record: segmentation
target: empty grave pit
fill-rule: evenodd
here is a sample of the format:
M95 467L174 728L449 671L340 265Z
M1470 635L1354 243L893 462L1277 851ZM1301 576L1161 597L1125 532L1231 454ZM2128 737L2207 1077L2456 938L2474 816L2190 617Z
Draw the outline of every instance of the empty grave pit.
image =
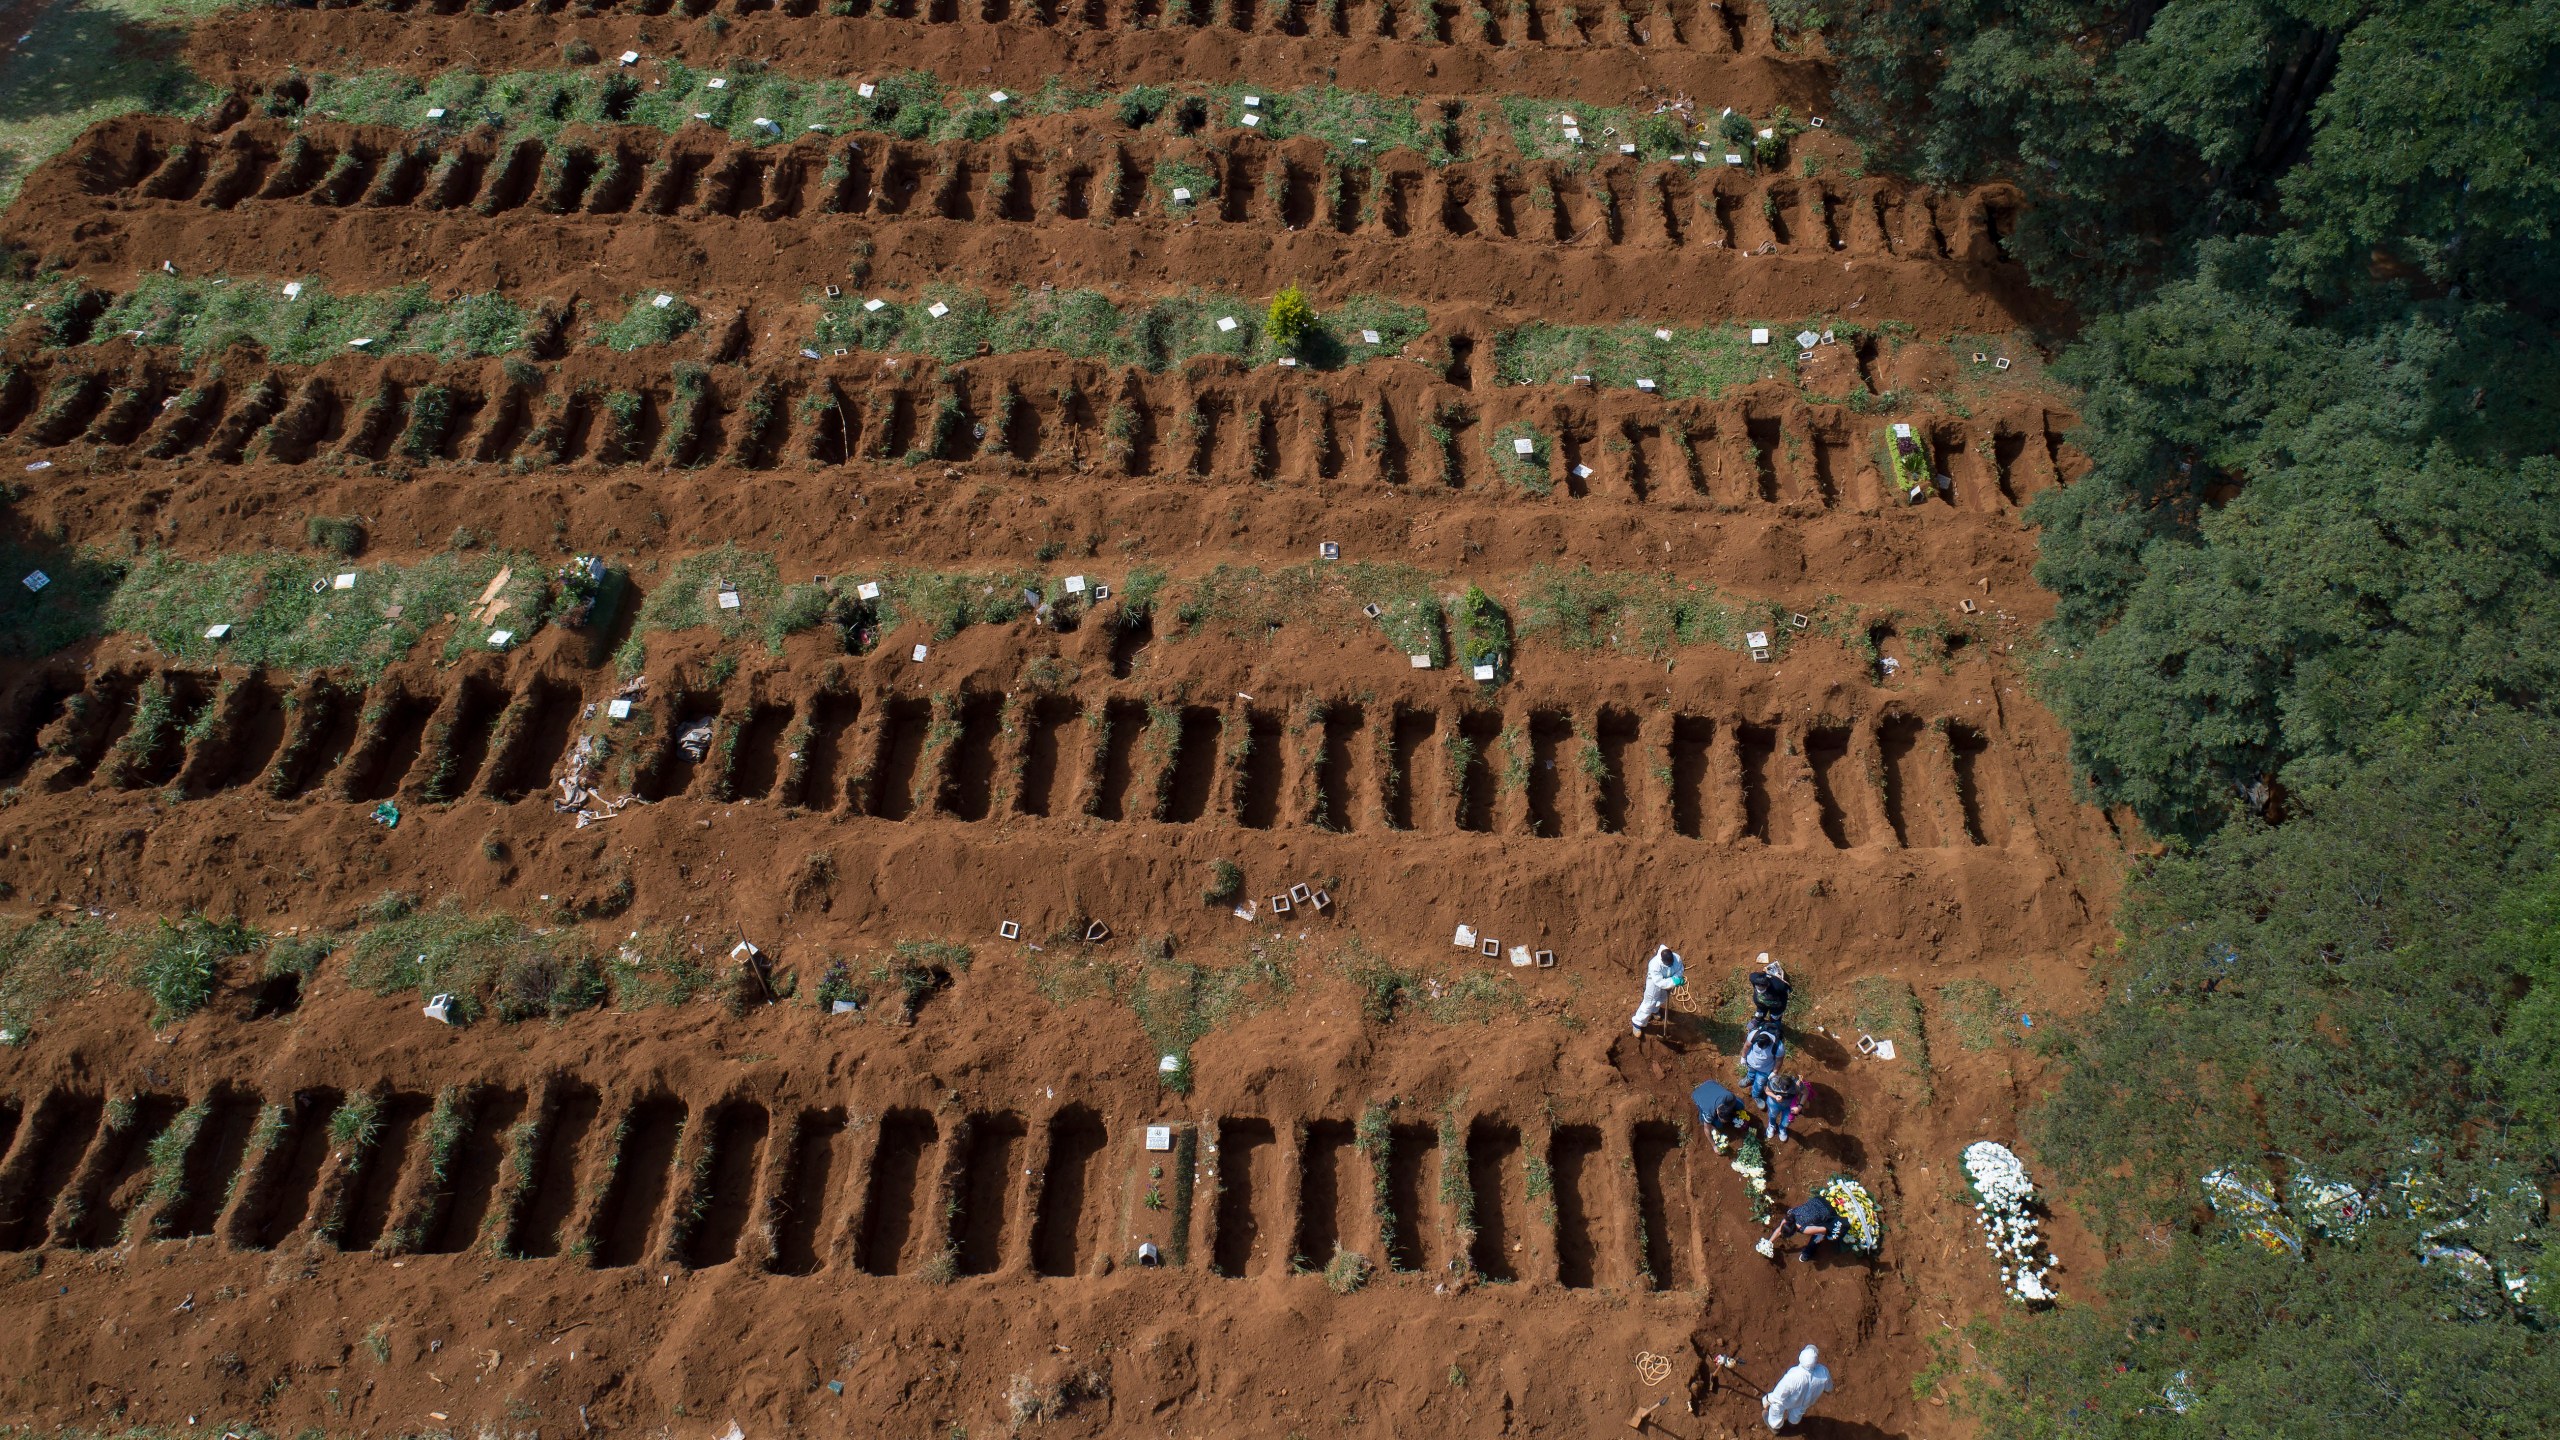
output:
M661 1262L789 1279L831 1272L913 1282L1018 1275L1045 1280L1091 1279L1110 1269L1115 1167L1134 1161L1148 1190L1169 1190L1172 1154L1136 1148L1146 1129L1072 1102L1040 1116L998 1108L941 1119L926 1111L721 1099L695 1104L665 1092L611 1101L586 1081L560 1076L533 1087L463 1083L437 1092L306 1086L270 1103L240 1085L217 1084L196 1100L161 1093L109 1110L97 1095L63 1091L0 1100L0 1246L95 1248L122 1234L156 1244L211 1237L234 1252L272 1251L315 1236L342 1252L388 1250L620 1268ZM1462 1121L1455 1152L1429 1124L1385 1125L1372 1145L1351 1119L1320 1114L1302 1118L1226 1117L1204 1137L1195 1265L1226 1279L1313 1277L1348 1251L1389 1272L1424 1272L1457 1263L1485 1280L1589 1290L1634 1283L1677 1289L1687 1283L1694 1211L1675 1124L1647 1121L1626 1129L1569 1121L1532 1133L1498 1116ZM150 1139L173 1125L192 1126L178 1183L151 1186ZM353 1095L370 1117L361 1128L332 1125Z

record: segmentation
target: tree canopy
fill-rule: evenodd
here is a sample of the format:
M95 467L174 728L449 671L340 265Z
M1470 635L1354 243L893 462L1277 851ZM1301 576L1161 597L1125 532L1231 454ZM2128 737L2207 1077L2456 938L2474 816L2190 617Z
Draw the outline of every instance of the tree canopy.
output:
M2134 0L1775 1L1780 25L1823 32L1847 116L1880 164L1943 183L2006 180L2027 197L2009 252L2080 311L2053 375L2076 390L2088 473L2032 503L2041 581L2058 599L2036 678L2066 726L2089 799L2130 808L2165 848L2134 862L2102 1004L2052 1037L2059 1079L2035 1126L2036 1156L2074 1197L2109 1257L2093 1298L1984 1327L1972 1403L1995 1435L2560 1434L2560 1234L2545 1251L2545 1194L2560 1177L2560 356L2553 334L2560 0ZM2319 1218L2344 1197L2370 1213L2357 1227Z

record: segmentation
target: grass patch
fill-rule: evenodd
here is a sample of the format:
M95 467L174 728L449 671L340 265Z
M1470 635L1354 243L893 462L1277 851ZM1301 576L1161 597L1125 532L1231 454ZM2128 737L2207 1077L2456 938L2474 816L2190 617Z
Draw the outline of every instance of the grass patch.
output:
M314 515L305 520L305 538L307 543L342 559L360 554L367 542L367 532L360 517L337 517Z
M630 297L622 317L597 329L590 342L621 352L668 344L693 330L700 323L700 310L686 299L670 296L664 306L656 303L661 292L644 292Z
M1889 1082L1898 1094L1907 1092L1902 1074L1913 1077L1907 1091L1924 1104L1933 1096L1933 1081L1926 1029L1918 997L1910 983L1888 977L1870 976L1851 982L1849 993L1854 1021L1860 1031L1880 1039L1894 1039L1899 1059L1908 1068L1892 1067Z
M1460 1118L1467 1099L1466 1092L1458 1092L1444 1107L1437 1125L1440 1157L1438 1196L1442 1213L1450 1218L1454 1266L1470 1273L1474 1270L1472 1247L1477 1235L1475 1215L1477 1198L1473 1189L1465 1131Z
M885 957L873 963L863 981L853 983L830 967L847 997L867 1006L872 995L894 985L901 1001L900 1018L911 1021L926 996L958 974L965 974L974 963L974 951L966 945L944 941L908 939L894 943Z
M1470 583L1462 598L1458 613L1460 657L1470 665L1487 662L1494 663L1498 677L1509 663L1513 640L1511 620L1504 608L1480 587Z
M724 637L735 637L755 627L782 593L776 562L771 552L743 550L733 543L677 562L664 580L651 587L636 622L639 630L686 630L711 626ZM741 600L735 608L723 608L718 601L724 585L733 588Z
M185 1156L193 1146L212 1110L209 1096L186 1106L146 1147L148 1181L144 1193L132 1212L137 1218L176 1204L182 1197Z
M141 945L132 982L153 999L155 1024L192 1015L212 998L223 961L258 951L265 938L237 921L216 923L194 914L177 921L159 920Z
M107 609L128 574L125 562L92 552L72 552L58 547L0 542L0 655L27 657L45 655L101 634L108 628ZM50 582L41 591L30 591L23 578L40 569Z
M1366 1284L1374 1268L1364 1254L1338 1247L1322 1271L1322 1277L1327 1288L1337 1295L1349 1295L1357 1292Z
M410 990L423 998L441 993L453 996L452 1019L461 1024L493 1012L509 1020L561 1014L591 1006L603 997L597 962L581 949L575 934L537 931L514 916L498 913L474 916L450 899L436 908L389 917L355 937L348 949L348 983L381 996Z
M469 1127L472 1108L462 1087L446 1086L439 1090L424 1128L424 1165L429 1191L440 1191L449 1183L453 1157ZM436 1208L428 1203L413 1204L406 1220L377 1247L392 1253L414 1252L426 1242L425 1226Z
M1372 296L1356 296L1317 317L1296 346L1277 343L1266 334L1268 306L1228 292L1187 290L1148 301L1120 303L1095 290L1035 291L1019 285L1001 301L956 285L932 285L910 301L846 295L822 302L814 343L818 348L929 355L953 365L989 353L1047 351L1160 373L1206 355L1224 355L1257 366L1293 354L1313 368L1333 368L1379 354L1391 355L1429 328L1425 311ZM1365 343L1364 329L1381 335L1377 347ZM1219 321L1235 319L1234 330L1221 330Z
M1530 494L1545 496L1553 492L1552 444L1543 432L1524 422L1515 421L1498 427L1488 444L1488 455L1496 474L1516 488ZM1524 442L1528 448L1525 453L1520 449Z
M1660 660L1677 648L1707 643L1738 651L1748 629L1766 629L1781 648L1794 632L1783 624L1784 610L1771 602L1733 602L1711 587L1667 576L1624 571L1598 572L1586 565L1567 570L1540 566L1533 571L1520 604L1523 632L1573 650L1606 648L1630 650Z
M234 932L247 935L254 950L256 934L191 918L176 925L163 922L140 937L87 918L71 924L45 919L0 922L0 1032L12 1037L0 1043L25 1043L36 1024L57 1006L77 1000L112 982L153 990L156 1002L199 1008L211 985L199 979L197 950L216 965L220 956L246 952L234 949Z
M1476 969L1452 976L1438 969L1407 968L1370 951L1364 942L1354 936L1346 945L1339 967L1358 994L1364 1019L1384 1025L1411 1014L1442 1024L1477 1024L1527 1012L1527 997L1509 977Z
M1230 902L1242 893L1243 877L1241 869L1232 861L1222 858L1211 861L1209 883L1203 890L1203 902L1213 904Z
M348 349L352 340L366 339L369 355L418 354L454 361L498 355L524 348L529 314L514 302L491 293L438 302L424 283L390 290L340 295L316 279L302 278L299 297L287 297L278 282L251 277L221 281L150 273L110 303L91 331L94 342L139 331L138 344L177 347L189 367L244 342L278 363L315 364Z
M1006 102L995 103L985 82L949 87L926 72L906 72L878 78L868 98L847 81L790 79L751 63L717 70L653 58L646 77L621 69L442 74L429 81L394 72L309 75L310 98L298 107L282 96L269 97L268 113L390 126L435 138L491 130L500 147L523 139L552 140L571 130L626 124L669 132L705 124L744 144L774 143L809 135L885 135L919 141L986 140L1031 117L1091 112L1089 124L1178 136L1238 129L1247 114L1259 116L1258 134L1274 143L1303 135L1321 141L1335 165L1364 166L1394 149L1410 150L1434 166L1458 159L1457 128L1408 98L1320 85L1287 91L1243 85L1130 87L1116 92L1084 87L1052 77L1038 87L1005 87ZM1516 126L1482 127L1519 147L1522 155L1595 158L1596 146L1577 152ZM1661 118L1627 122L1648 159L1679 153ZM1559 110L1560 102L1520 98L1506 103L1526 115ZM1192 193L1204 202L1212 193L1204 176ZM431 107L447 112L440 121L427 118Z
M616 1006L625 1011L685 1003L710 988L717 976L712 963L699 944L671 931L644 931L621 945L606 967Z
M1176 592L1171 602L1172 618L1187 632L1213 631L1237 640L1261 640L1283 625L1297 622L1328 633L1369 623L1362 606L1378 603L1381 613L1375 622L1401 651L1432 654L1435 665L1446 661L1448 651L1434 578L1413 567L1396 564L1318 562L1276 569L1221 564L1207 574L1166 588Z
M1531 1148L1525 1156L1525 1184L1526 1198L1538 1217L1538 1223L1549 1228L1555 1225L1557 1216L1552 1165L1547 1156Z
M1397 1247L1399 1218L1393 1208L1391 1108L1388 1104L1373 1102L1364 1108L1355 1128L1354 1148L1370 1165L1372 1212L1378 1224L1381 1250L1392 1266Z
M1108 998L1129 1006L1155 1055L1173 1055L1181 1068L1163 1077L1179 1093L1187 1092L1191 1048L1222 1024L1279 1002L1295 991L1298 943L1281 936L1234 943L1216 960L1204 962L1177 957L1168 941L1142 940L1120 952L1102 951L1076 943L1053 944L1031 964L1034 986L1055 1005L1090 998Z
M654 85L625 69L509 72L489 75L456 69L425 80L399 72L309 75L309 98L298 107L280 96L269 99L269 113L395 127L432 138L487 134L500 148L523 140L554 141L570 130L625 125L668 132L705 123L748 145L799 138L815 129L828 134L884 134L912 140L986 139L1001 131L1009 113L1087 108L1101 97L1055 85L1019 105L994 107L979 90L955 91L923 71L881 77L868 98L851 81L790 79L748 64L721 71L669 61L649 67ZM445 111L442 119L429 119L431 108Z
M407 566L387 563L358 570L354 588L340 591L328 582L337 567L283 552L252 552L198 561L156 551L137 561L103 607L107 628L144 635L161 654L188 663L222 662L298 671L343 666L370 681L450 620L442 655L450 661L485 639L485 629L462 618L503 568L514 572L497 597L506 601L502 622L522 640L538 630L547 613L548 579L540 562L523 553L470 551L441 554ZM207 640L203 631L217 622L233 626L227 641Z
M1596 387L1634 388L1639 380L1652 380L1657 393L1668 398L1716 397L1740 386L1771 379L1796 382L1795 328L1769 323L1770 343L1751 345L1749 324L1670 330L1667 341L1659 328L1636 321L1609 326L1525 325L1495 335L1493 361L1497 384L1568 384L1583 376Z
M1364 164L1373 156L1398 147L1415 151L1437 166L1457 157L1445 146L1442 132L1413 100L1313 85L1285 92L1244 84L1207 87L1197 93L1207 106L1210 126L1237 126L1247 113L1261 116L1258 132L1273 143L1301 135L1320 139L1335 163ZM1242 100L1248 93L1258 98L1258 106L1245 107Z
M1022 599L1023 590L1039 591L1045 599L1063 599L1063 591L1051 596L1052 586L1034 571L998 574L899 570L881 578L882 593L874 608L883 634L910 620L928 626L935 641L947 641L974 624L1007 624L1032 610Z
M1636 145L1635 159L1651 161L1680 159L1702 149L1710 149L1714 164L1721 165L1727 144L1707 126L1693 127L1677 112L1641 114L1630 109L1512 95L1496 102L1513 149L1525 157L1562 161L1581 167L1622 155L1621 145ZM1565 122L1574 121L1571 134Z
M1967 979L1949 982L1937 988L1937 1011L1947 1030L1953 1034L1964 1049L1974 1051L1996 1048L2011 1038L2010 1013L2001 991L1987 981Z

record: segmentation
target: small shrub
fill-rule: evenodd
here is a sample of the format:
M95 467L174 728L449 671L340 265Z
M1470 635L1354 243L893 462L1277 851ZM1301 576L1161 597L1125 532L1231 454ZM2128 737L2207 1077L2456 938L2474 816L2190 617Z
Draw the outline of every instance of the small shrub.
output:
M1223 858L1212 861L1210 883L1203 893L1204 902L1213 904L1231 901L1242 891L1243 877L1241 869L1231 861Z
M215 923L198 916L189 916L178 922L160 921L145 946L135 974L135 984L153 998L156 1020L181 1019L199 1010L214 994L221 961L257 950L261 937L238 922Z
M381 1131L380 1098L372 1092L360 1092L351 1096L331 1115L328 1126L329 1139L333 1145L354 1154L365 1152L375 1144Z
M1360 1253L1337 1247L1337 1251L1322 1271L1324 1284L1337 1295L1348 1295L1356 1292L1366 1284L1374 1268L1369 1260Z
M275 939L270 942L263 958L261 972L266 979L291 974L307 980L334 948L334 941L321 935Z
M1265 334L1272 345L1280 351L1296 354L1316 328L1317 316L1300 287L1293 283L1280 290L1270 303L1266 317Z
M1499 666L1507 664L1512 644L1511 618L1500 604L1478 586L1471 584L1465 593L1460 608L1460 658L1469 665L1489 658Z
M332 517L315 515L307 519L305 529L308 544L342 558L350 558L362 552L366 542L366 531L361 521L355 517Z

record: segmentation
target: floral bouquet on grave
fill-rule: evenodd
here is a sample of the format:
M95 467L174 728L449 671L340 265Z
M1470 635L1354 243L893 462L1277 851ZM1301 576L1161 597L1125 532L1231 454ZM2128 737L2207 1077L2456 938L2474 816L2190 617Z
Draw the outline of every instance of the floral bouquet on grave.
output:
M2334 1241L2353 1241L2375 1215L2374 1207L2365 1195L2343 1181L2324 1176L2297 1161L2292 1164L2283 1187L2284 1208L2310 1230Z
M1766 1222L1772 1212L1768 1194L1767 1157L1764 1142L1757 1130L1747 1130L1738 1142L1739 1155L1731 1162L1731 1168L1743 1177L1754 1223Z
M1817 1186L1814 1193L1829 1203L1843 1221L1843 1242L1856 1251L1871 1255L1877 1252L1881 1242L1881 1209L1868 1190L1859 1182L1845 1174L1839 1174Z
M1974 1208L1985 1233L1987 1246L1999 1263L2003 1285L2012 1297L2028 1304L2050 1303L2059 1296L2045 1281L2051 1262L2037 1263L2043 1248L2037 1221L2030 1212L2037 1194L2023 1163L2013 1152L1995 1142L1983 1141L1968 1146L1962 1154L1962 1168L1975 1198Z
M2274 1186L2264 1173L2251 1167L2231 1167L2207 1173L2200 1181L2209 1203L2217 1215L2231 1224L2236 1233L2273 1253L2288 1253L2299 1259L2303 1252L2303 1239L2298 1227L2279 1211Z

